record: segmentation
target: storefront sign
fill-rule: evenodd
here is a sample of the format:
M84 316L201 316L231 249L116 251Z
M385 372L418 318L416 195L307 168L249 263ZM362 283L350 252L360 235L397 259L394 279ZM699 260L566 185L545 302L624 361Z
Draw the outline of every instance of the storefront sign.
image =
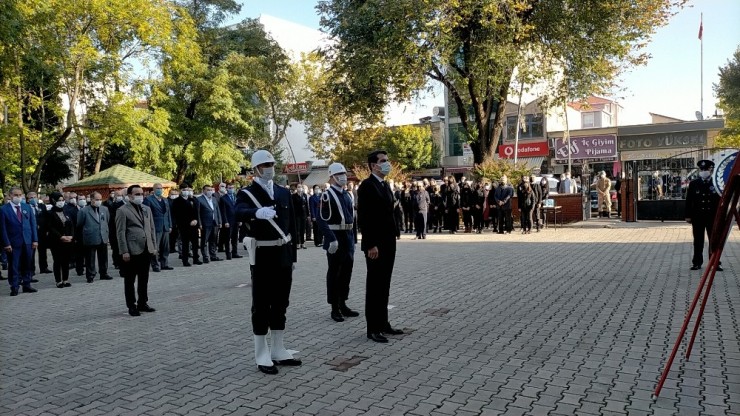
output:
M619 150L624 151L646 149L679 148L693 148L707 145L707 135L706 131L692 131L690 132L679 132L630 136L623 136L619 138Z
M304 174L309 172L310 167L308 162L302 162L300 163L286 164L283 168L283 174Z
M519 143L517 149L517 158L547 156L549 152L547 140L542 142L526 143ZM503 144L499 146L499 158L514 159L514 144Z
M617 141L615 135L602 135L598 136L571 137L568 143L564 143L562 138L555 138L555 154L556 160L580 159L596 159L615 158L617 155ZM569 146L570 148L570 156L569 153Z
M655 150L647 150L625 151L620 152L620 157L622 161L636 160L640 160L661 159L670 158L680 154L686 152L685 149L657 149Z
M440 177L442 173L442 169L440 168L434 168L430 169L425 169L413 171L409 172L409 175L413 177Z

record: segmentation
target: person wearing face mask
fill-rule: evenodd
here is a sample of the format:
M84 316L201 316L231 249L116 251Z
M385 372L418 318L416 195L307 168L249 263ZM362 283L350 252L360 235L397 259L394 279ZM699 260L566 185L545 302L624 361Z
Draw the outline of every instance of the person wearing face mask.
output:
M65 203L64 197L59 192L52 192L50 196L50 201L52 205L51 211L47 213L46 224L48 235L48 245L51 251L53 262L53 271L56 284L58 288L70 287L69 278L69 265L71 253L73 249L73 243L75 234L72 220L66 215L63 210Z
M146 197L143 203L151 209L153 216L153 220L155 227L158 256L151 259L151 267L153 272L159 272L162 270L174 270L169 265L168 261L170 242L169 244L170 234L172 230L172 219L169 205L164 195L163 185L160 182L153 184L153 193Z
M365 254L367 271L365 312L367 324L367 337L375 342L388 343L388 338L383 334L392 335L402 334L403 330L393 329L388 318L388 309L389 293L396 253L396 239L401 236L394 217L394 201L393 194L385 179L392 169L386 150L377 150L370 153L367 159L368 167L372 174L362 182L358 189L358 225L362 232L361 249Z
M693 241L693 253L691 270L700 270L703 263L704 236L705 232L709 241L709 256L711 256L715 248L712 245L712 229L714 220L719 204L720 196L715 187L711 178L711 173L714 166L714 162L710 160L700 160L697 164L699 171L699 177L691 181L689 184L686 196L685 215L686 221L692 225ZM722 267L718 265L716 271L723 271Z
M360 315L346 305L350 288L350 282L353 268L355 247L353 231L354 216L352 199L347 191L343 189L347 182L347 171L341 163L332 163L329 167L330 185L323 194L321 201L318 220L320 229L324 237L322 246L327 253L328 268L326 277L327 289L327 301L331 306L331 318L337 322L343 322L345 317L356 317Z
M199 259L199 249L198 244L199 240L198 233L198 211L197 201L192 197L193 191L189 184L183 183L180 188L181 190L181 196L172 202L172 210L176 225L179 231L182 243L181 256L184 267L190 267L191 263L189 262L190 254L192 253L193 264L198 265L204 264Z
M572 194L577 193L577 185L576 181L571 178L571 172L567 172L563 174L560 184L560 188L559 192L566 194Z
M294 210L296 213L296 220L298 237L299 241L297 243L301 249L306 249L305 243L307 220L309 216L309 210L308 199L304 193L302 184L298 184L291 196Z
M531 222L533 222L536 228L536 232L540 232L540 220L542 200L542 191L538 181L536 179L535 175L530 175L530 182L531 188L534 198L534 204L532 208L531 217L532 217Z
M92 197L92 204L84 207L78 212L77 225L84 249L84 258L87 282L92 283L97 274L98 268L100 272L100 280L109 280L113 279L108 275L108 259L109 223L110 217L108 209L102 205L102 198L101 194L97 192L93 192ZM97 268L96 267L96 257L97 259Z
M27 202L35 213L36 215L39 244L37 251L40 274L53 273L48 267L46 236L46 226L45 221L48 210L46 204L40 201L36 192L28 192L26 196ZM32 283L36 282L36 278L32 279Z
M116 215L116 236L121 254L122 262L121 268L124 278L125 298L130 316L140 316L140 312L153 312L156 310L148 305L148 290L149 270L151 262L151 257L157 255L156 234L151 208L143 204L144 199L143 190L140 185L132 185L128 189L130 203L119 208ZM135 288L135 283L138 278L138 287ZM136 295L138 291L138 301Z
M427 229L427 218L431 203L431 199L422 182L418 182L416 185L416 190L413 194L412 209L414 216L415 226L414 226L416 234L415 239L426 239Z
M173 209L174 201L180 198L180 190L176 189L171 189L168 196L166 200L170 214L171 222L172 229L169 236L169 245L168 252L173 253L177 252L181 260L181 242L179 234L180 234L176 221Z
M308 198L309 202L309 208L311 219L311 225L313 233L313 238L315 247L320 247L323 243L323 237L319 229L318 222L317 222L322 191L319 185L315 185L313 188L313 194Z
M252 283L252 324L256 363L260 372L267 374L278 374L278 366L297 366L302 364L301 360L294 358L292 353L284 347L284 336L286 325L286 315L292 283L292 275L297 259L297 240L295 217L290 192L286 189L273 183L275 172L275 159L267 150L258 150L252 155L251 162L254 172L254 179L251 185L243 189L237 194L236 213L236 220L249 223L249 236L255 240L256 252L250 268ZM269 330L272 342L268 345L267 338Z
M217 234L222 222L218 203L214 197L214 191L212 186L206 185L202 189L202 194L197 199L197 206L198 220L201 236L200 243L201 253L203 257L203 262L208 263L211 261L221 261L222 259L217 256L217 245L218 239Z
M599 213L600 217L604 217L609 218L611 211L611 195L610 197L611 181L606 175L605 171L600 171L595 181L594 185L597 191L598 199L598 205Z
M110 215L109 224L109 236L116 236L115 219L116 213L119 208L124 205L123 198L123 193L125 190L111 191L112 199L107 206ZM120 269L121 257L118 248L118 243L117 238L109 238L112 262L115 269Z
M494 200L497 206L498 216L497 220L498 226L498 234L511 233L513 229L512 208L512 203L511 201L514 195L514 188L508 184L508 179L506 175L502 175L498 186L494 192Z
M0 238L8 259L8 279L11 290L10 296L17 296L21 284L23 292L33 293L37 291L31 284L33 269L33 252L38 246L38 231L36 223L36 216L31 207L25 203L22 190L18 187L12 187L9 192L11 198L10 203L3 205L0 209L0 219L3 223Z
M223 223L219 236L219 244L223 243L226 259L229 260L243 257L237 254L238 233L241 223L237 222L235 213L236 197L234 184L232 183L224 186L224 193L219 199L218 203Z

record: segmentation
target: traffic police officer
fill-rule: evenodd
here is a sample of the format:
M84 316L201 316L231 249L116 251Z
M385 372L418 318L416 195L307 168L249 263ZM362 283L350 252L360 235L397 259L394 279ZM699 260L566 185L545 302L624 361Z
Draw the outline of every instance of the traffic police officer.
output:
M323 247L327 252L328 267L326 279L327 287L327 301L331 306L331 318L338 323L344 321L344 317L358 317L359 313L349 308L345 303L348 298L350 282L353 268L355 246L353 228L354 219L352 198L344 188L347 183L347 173L345 167L339 163L332 163L328 168L330 186L322 193L319 208L318 222L319 228L323 235Z
M693 180L689 183L686 199L686 209L685 213L686 221L692 224L694 253L693 254L691 270L699 270L703 262L704 235L705 230L709 240L709 249L710 257L713 250L711 241L712 235L712 229L716 212L717 212L720 197L711 179L711 172L714 167L714 163L710 160L701 160L697 164L700 171L699 178ZM716 271L724 270L718 265Z
M258 150L252 155L251 162L255 176L251 185L241 190L238 194L235 208L237 221L248 223L248 235L256 240L256 253L254 263L251 267L252 283L252 321L256 362L260 371L267 374L278 374L277 365L294 366L302 365L284 346L283 340L294 264L297 260L296 233L296 226L290 192L286 189L273 183L275 159L267 150ZM271 347L267 342L268 329L271 333Z

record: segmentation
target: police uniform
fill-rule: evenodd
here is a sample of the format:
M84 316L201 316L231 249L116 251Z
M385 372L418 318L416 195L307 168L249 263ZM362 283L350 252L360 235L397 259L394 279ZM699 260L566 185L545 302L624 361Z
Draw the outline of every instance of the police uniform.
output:
M718 208L720 197L716 190L710 175L707 179L698 178L691 181L688 187L686 199L686 206L685 217L692 225L694 251L692 261L692 270L699 270L703 262L704 236L705 231L710 241L709 251L710 255L714 251L711 245L712 229L716 212ZM714 162L707 160L700 160L697 165L701 171L710 171L714 166ZM722 270L719 266L716 270Z
M327 301L332 307L331 318L338 322L343 321L346 316L356 317L360 315L347 307L345 302L348 298L353 267L355 247L353 229L354 220L352 199L350 194L337 185L333 184L322 193L317 221L323 236L323 247L327 252L328 269L326 277L327 291ZM341 164L341 173L347 173Z

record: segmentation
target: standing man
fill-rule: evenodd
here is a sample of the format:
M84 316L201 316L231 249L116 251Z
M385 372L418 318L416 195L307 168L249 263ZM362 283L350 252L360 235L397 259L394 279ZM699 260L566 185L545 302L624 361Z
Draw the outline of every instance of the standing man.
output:
M539 182L534 175L530 175L530 180L531 188L534 195L535 201L532 212L533 220L535 224L536 230L538 233L540 230L540 221L542 198L542 190Z
M169 193L168 198L166 201L170 215L172 230L169 237L169 244L168 253L173 253L177 252L182 260L181 249L181 242L179 236L179 230L176 224L175 217L173 209L173 204L180 196L180 191L177 189L171 189Z
M426 239L427 229L427 218L429 207L431 202L429 194L424 187L422 182L416 183L417 189L413 195L412 210L414 213L414 217L416 234L415 239Z
M109 236L115 236L110 238L111 256L113 265L115 269L119 269L122 263L120 253L118 247L118 241L116 237L116 227L115 218L117 210L124 205L124 196L125 190L121 190L110 192L113 196L113 200L108 199L108 209L110 217L109 222ZM119 273L123 278L123 273Z
M387 343L388 339L383 334L397 335L404 332L392 327L388 320L388 308L389 292L396 251L396 239L400 237L400 231L394 218L394 198L388 184L384 179L392 171L386 150L377 150L370 153L367 160L371 175L362 182L358 190L358 221L362 234L361 249L365 253L367 269L365 314L367 322L367 337L376 342Z
M91 205L83 207L78 213L78 217L76 223L82 238L82 242L84 249L86 277L88 283L92 283L97 274L96 265L96 256L97 258L97 267L100 271L100 280L109 280L113 279L108 275L108 253L107 246L109 242L109 223L110 219L109 210L104 206L102 206L102 198L101 194L97 192L93 192Z
M494 201L495 201L498 213L498 234L504 234L505 230L509 235L513 228L511 211L512 213L512 206L511 199L513 198L514 192L513 188L508 183L508 179L506 175L503 175L500 180L499 184L494 193Z
M691 270L700 270L703 263L704 235L706 231L709 242L709 257L713 253L714 249L711 242L714 220L719 204L720 197L716 190L711 177L711 173L714 166L714 162L710 160L702 160L697 163L699 170L699 178L692 180L689 184L686 197L686 208L685 215L686 221L692 225L693 239L693 245L694 249ZM722 267L719 264L715 270L722 271Z
M294 209L296 213L296 217L298 240L296 243L300 248L305 249L306 226L308 221L308 200L303 192L303 188L301 184L296 185L296 191L291 195Z
M184 267L190 267L189 256L192 252L193 264L198 265L204 264L199 260L198 245L198 230L199 226L198 217L198 203L193 197L193 191L189 184L183 183L181 186L181 196L172 202L173 213L177 227L179 231L182 244L181 255Z
M238 255L237 250L238 234L240 225L237 221L235 208L236 204L235 188L233 182L225 186L225 194L219 198L218 203L223 224L219 237L219 241L224 237L224 250L226 254L226 259L230 260L233 258L241 258L242 256Z
M152 256L156 256L156 233L154 227L153 216L150 208L144 205L143 189L138 185L131 185L128 189L129 202L118 209L116 216L116 234L122 259L122 270L124 278L125 297L130 316L140 316L140 312L153 312L156 310L148 305L148 289L149 269ZM138 286L135 290L135 282L138 276ZM138 303L136 296L138 291Z
M68 203L63 209L63 213L72 221L75 232L75 241L72 243L74 247L71 252L72 254L70 258L70 269L75 269L78 276L82 276L84 273L84 248L82 245L81 238L77 231L77 220L78 214L81 208L78 203L78 195L72 191L69 195ZM80 198L84 200L84 197Z
M155 183L153 186L153 193L145 199L143 204L150 208L152 213L156 236L156 244L158 255L157 257L152 257L151 262L152 271L157 272L161 270L173 270L168 263L169 248L170 246L169 240L172 229L172 219L169 205L163 195L163 187L161 183Z
M347 191L343 189L347 182L347 171L341 163L332 163L329 167L329 181L330 185L323 194L320 205L320 210L318 218L320 230L324 236L323 247L327 252L328 267L326 280L327 284L327 301L331 306L331 318L338 323L344 321L344 317L358 317L359 313L349 308L346 304L348 297L353 266L355 246L353 231L354 220L352 199Z
M316 247L322 246L322 236L317 220L318 216L321 197L322 192L319 185L315 185L313 188L313 195L309 199L309 208L311 219L314 243Z
M278 374L277 365L296 366L303 364L284 347L284 334L287 310L292 282L292 273L297 260L296 227L290 192L286 189L273 183L275 159L267 150L258 150L252 155L251 164L254 170L254 183L238 192L236 207L236 220L249 223L249 236L256 240L256 253L254 265L250 266L252 281L252 321L256 362L260 371L267 374ZM268 329L271 333L272 343L268 347L267 338Z
M0 221L4 222L0 230L3 249L6 253L8 260L8 278L11 289L10 296L17 296L19 288L22 284L22 292L33 293L38 291L31 286L33 267L33 252L38 246L38 233L35 214L31 207L23 201L23 191L18 187L12 187L9 191L11 202L3 205L0 209Z
M199 229L201 233L200 244L204 263L208 263L211 261L221 261L222 259L217 256L217 232L222 223L217 201L213 197L214 191L212 186L206 185L202 187L203 193L197 199L197 209Z
M39 199L36 192L28 192L26 196L27 198L27 202L34 212L36 216L38 239L38 249L35 251L38 253L39 273L42 274L53 273L48 267L48 261L47 252L45 219L48 211L46 205L41 201ZM32 278L32 282L36 279Z

